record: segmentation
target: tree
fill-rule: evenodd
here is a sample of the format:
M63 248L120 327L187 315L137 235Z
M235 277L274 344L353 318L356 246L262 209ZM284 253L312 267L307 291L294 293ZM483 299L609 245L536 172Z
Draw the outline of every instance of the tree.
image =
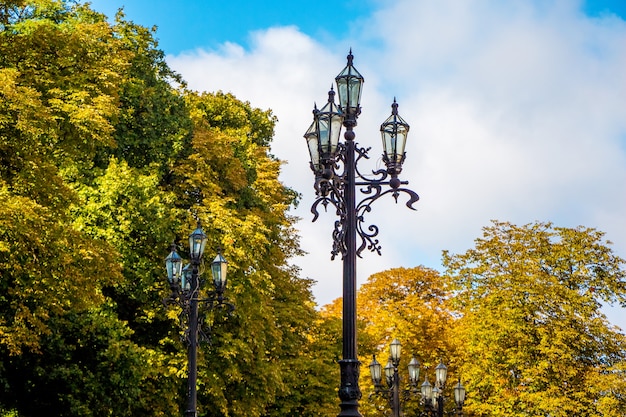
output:
M434 379L433 369L443 359L450 368L451 376L455 373L458 365L454 330L455 318L449 302L449 293L441 276L436 270L421 266L412 268L396 268L374 274L357 290L357 332L361 365L361 373L360 386L363 396L361 403L362 412L366 415L379 413L388 407L385 399L370 395L375 392L368 366L375 354L378 361L385 365L389 355L389 345L394 338L399 339L402 344L401 366L403 374L403 383L408 385L408 378L404 370L413 356L421 363L421 376L428 370L430 381ZM326 332L325 339L335 343L335 361L341 357L341 325L342 307L340 298L322 309L322 318ZM418 398L404 404L404 410L407 415L416 414L419 407ZM338 385L338 375L332 385Z
M13 0L0 5L0 285L0 414L27 416L46 414L60 416L166 416L178 414L185 397L185 346L180 343L175 312L165 313L161 301L168 292L162 263L171 241L184 242L198 218L209 236L206 258L220 247L230 265L228 296L237 307L232 315L207 315L205 323L212 326L212 342L201 351L199 360L200 416L318 416L327 376L325 361L316 360L316 350L324 345L324 325L310 327L319 320L310 292L311 281L298 277L299 271L289 263L300 251L289 208L297 204L298 194L278 181L281 162L271 155L270 148L276 121L270 110L259 110L227 93L201 94L185 90L184 81L167 67L151 31L129 22L119 12L114 25L86 5L63 0Z
M285 401L306 392L301 375L310 365L299 355L309 344L306 330L316 315L310 291L310 281L298 278L298 270L288 265L288 259L299 253L297 236L293 230L294 218L288 215L287 209L296 202L297 194L277 181L281 163L270 155L268 146L272 138L275 119L270 111L256 109L227 93L203 94L188 93L189 113L194 123L193 152L175 168L172 185L178 194L178 204L193 211L206 227L210 242L207 247L221 247L229 262L229 297L236 306L234 313L213 328L212 345L204 351L199 376L202 385L199 400L204 406L203 415L255 416L296 412L301 402Z
M454 323L455 319L449 303L449 293L439 273L435 270L420 266L413 268L396 268L374 274L360 287L358 294L360 353L364 365L368 365L374 354L384 367L387 362L390 342L396 337L402 344L402 353L400 369L403 385L408 384L407 365L413 356L420 362L422 379L427 371L431 382L434 377L433 370L440 361L444 361L450 369L450 375L455 375L458 364L456 360ZM374 407L388 407L383 399L368 396L363 405L364 412L374 413ZM368 367L362 373L361 385L365 395L375 392ZM420 402L414 397L403 405L404 411L409 415L416 413Z
M154 351L133 342L134 330L121 320L107 291L123 282L123 264L110 236L103 233L98 235L75 218L87 192L82 187L101 172L94 162L102 149L116 147L113 135L119 110L119 89L128 79L128 63L134 54L103 16L80 4L58 1L10 1L2 3L0 10L0 164L0 325L0 385L0 409L14 409L21 416L51 414L62 416L138 415L154 406L141 400L148 382L156 378L146 363L159 363Z
M623 371L626 358L626 340L624 334L610 324L600 310L602 303L626 303L626 274L623 260L613 253L602 232L586 227L568 228L556 227L549 223L537 223L519 226L504 222L494 222L492 226L484 228L483 237L476 240L476 247L458 255L444 254L444 263L450 280L454 283L455 297L461 315L458 341L466 341L460 351L465 353L460 372L468 382L468 397L467 410L478 416L588 416L621 415L626 413L625 375Z
M37 2L9 2L2 7L0 39L0 80L0 197L1 201L0 260L2 267L2 298L0 308L4 313L1 321L0 344L10 354L20 354L24 348L35 351L39 349L40 335L50 332L45 320L51 315L64 313L72 309L86 310L103 302L98 286L119 277L119 268L112 262L111 247L104 242L94 241L69 227L67 209L76 199L76 195L64 179L64 171L72 160L78 165L91 155L93 148L109 141L112 128L109 118L115 115L116 90L111 86L122 79L116 70L123 67L123 58L106 24L90 11L79 6L72 12L60 2L47 2L45 6ZM100 284L90 279L92 275L104 275ZM89 85L84 79L94 80Z

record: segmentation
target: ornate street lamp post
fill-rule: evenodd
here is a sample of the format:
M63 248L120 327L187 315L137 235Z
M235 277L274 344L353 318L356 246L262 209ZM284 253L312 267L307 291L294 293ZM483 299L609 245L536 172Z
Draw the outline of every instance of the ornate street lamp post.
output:
M386 391L382 384L382 365L377 361L375 355L369 366L372 380L377 394L387 393L393 417L398 417L402 416L401 406L400 385L401 380L398 370L400 359L401 345L398 339L394 339L390 345L390 358L384 370L387 386ZM447 375L447 368L441 361L435 369L435 386L431 385L426 375L420 390L425 417L444 417L444 398L443 394ZM417 386L420 372L420 364L414 356L408 364L410 389L403 391L405 400L412 394L418 394ZM454 397L455 403L454 416L462 417L466 391L459 379L454 389Z
M226 286L227 270L227 262L219 252L211 264L211 268L214 290L204 293L205 298L200 298L201 292L200 269L207 240L199 221L197 227L189 237L190 263L183 267L183 260L177 252L176 244L172 244L171 251L165 260L168 280L171 292L170 296L163 301L168 306L174 304L181 308L179 319L184 332L184 338L188 346L188 395L187 408L184 415L188 417L197 417L197 350L200 339L208 339L211 329L203 330L201 324L202 320L199 313L199 305L203 305L203 310L210 311L217 306L227 306L230 312L234 309L233 305L227 302L223 295Z
M339 105L334 103L335 91L331 88L326 105L321 109L313 108L314 120L304 136L307 142L311 159L311 167L315 176L316 199L311 208L315 222L319 215L318 209L320 204L326 208L330 205L334 207L339 218L332 233L333 239L332 260L340 253L343 261L343 353L340 361L341 381L339 392L341 410L339 416L361 416L357 406L361 395L358 383L360 363L357 358L356 327L356 257L366 248L379 254L381 248L377 239L378 227L374 225L364 227L364 213L371 211L371 204L383 195L390 194L397 200L401 192L409 195L407 205L410 209L420 198L415 192L400 187L409 183L398 178L405 156L404 152L409 125L399 116L395 99L392 108L392 114L381 126L383 146L383 160L388 168L372 172L373 179L366 177L356 168L359 160L368 158L368 149L356 147L354 129L361 111L360 98L364 79L353 65L353 56L351 51L347 58L347 65L336 78ZM345 129L344 142L339 141L342 125ZM357 186L363 198L357 203ZM357 248L357 235L361 240Z

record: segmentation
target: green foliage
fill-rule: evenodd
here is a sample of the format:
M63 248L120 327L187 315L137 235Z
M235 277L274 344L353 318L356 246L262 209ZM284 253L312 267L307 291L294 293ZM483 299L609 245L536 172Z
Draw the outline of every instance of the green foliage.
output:
M624 335L610 325L600 309L602 302L618 302L624 305L626 276L623 260L613 254L602 233L590 228L558 228L549 223L537 223L519 227L508 223L494 222L493 226L485 228L483 237L476 240L476 248L459 255L444 254L444 263L455 285L456 301L462 314L459 339L465 341L462 371L470 393L467 409L479 416L525 416L529 415L582 416L623 415L626 411L623 368L626 357L626 340Z
M142 367L148 360L148 354L127 339L130 330L101 310L91 310L52 317L49 324L55 331L42 337L41 351L25 353L6 362L3 374L12 384L12 394L10 398L3 398L4 403L19 408L21 415L49 415L51 409L57 416L99 416L114 415L113 410L127 414L138 408L137 400L141 398Z
M191 133L191 121L187 113L183 92L173 88L173 85L184 86L184 82L165 64L163 51L158 50L153 31L124 20L124 15L119 13L114 28L120 39L122 50L130 57L127 75L120 88L119 112L114 134L116 146L112 148L102 148L96 159L96 164L105 168L111 155L135 168L148 168L153 172L156 166L163 181L167 181L167 176L177 158L185 156L184 152L188 152Z
M58 219L54 212L25 197L12 195L6 186L0 189L0 268L2 272L0 284L0 346L4 352L11 356L20 354L24 351L40 352L43 336L53 332L48 321L51 317L64 315L71 311L83 311L98 305L104 300L99 287L119 278L119 267L110 253L110 247L105 243L88 239ZM98 283L93 277L101 277Z
M150 30L126 21L120 12L114 25L85 5L59 0L4 1L0 8L0 269L0 408L2 415L115 416L168 416L180 414L186 398L186 351L179 339L176 311L165 312L161 302L167 293L162 262L171 241L184 241L199 217L211 239L207 248L222 249L230 264L228 297L238 307L230 317L220 310L204 319L212 331L211 344L202 347L199 360L199 415L252 416L317 415L327 377L325 362L316 360L315 352L325 341L312 335L318 314L313 305L309 281L298 278L299 271L288 264L291 256L301 253L288 209L297 202L297 194L277 181L281 163L268 153L276 120L270 111L259 110L229 94L198 94L184 90L184 82L168 68Z

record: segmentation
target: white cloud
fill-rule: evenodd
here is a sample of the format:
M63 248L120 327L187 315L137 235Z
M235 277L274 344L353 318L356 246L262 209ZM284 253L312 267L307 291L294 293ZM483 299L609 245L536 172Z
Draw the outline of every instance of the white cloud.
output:
M344 66L348 46L354 47L355 65L364 76L363 111L356 129L358 143L372 147L370 165L374 169L380 154L379 125L388 115L393 97L397 95L401 114L411 125L406 164L402 176L421 197L417 212L411 212L402 204L378 203L366 220L379 225L383 256L367 253L358 265L359 283L372 273L398 266L428 265L439 269L441 249L462 251L470 247L492 218L522 224L537 220L551 221L560 226L584 225L604 230L619 255L626 258L626 76L626 22L617 18L591 19L578 12L574 2L482 1L408 1L381 2L381 8L367 20L354 23L350 44L322 45L293 27L272 28L252 33L249 51L231 43L216 51L195 51L167 58L170 65L184 76L194 90L228 91L260 108L271 108L279 119L273 153L288 162L281 177L286 184L304 194L298 214L301 218L302 245L310 254L297 261L306 275L318 281L314 292L321 305L341 295L341 262L330 263L332 212L311 225L309 208L314 198L303 133L310 123L313 101L322 104L334 77Z

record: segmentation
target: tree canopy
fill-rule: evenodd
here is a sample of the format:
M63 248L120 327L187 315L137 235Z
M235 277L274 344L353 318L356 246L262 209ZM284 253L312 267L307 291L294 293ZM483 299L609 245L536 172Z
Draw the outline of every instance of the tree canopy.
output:
M187 89L183 80L169 69L151 31L126 20L120 12L112 24L86 4L57 0L15 0L0 2L0 372L0 415L115 416L165 416L178 415L185 399L186 347L181 341L175 312L164 310L162 300L168 293L163 262L171 241L184 242L198 219L209 236L207 258L220 248L230 263L228 296L237 308L231 316L217 315L204 318L212 331L210 343L199 350L199 403L201 416L241 416L320 415L313 405L317 394L308 396L309 387L322 385L327 365L307 360L324 340L313 337L317 315L307 279L302 279L289 259L300 252L290 210L299 195L279 182L280 162L269 153L276 119L269 110L260 110L227 93L197 93Z
M626 274L623 260L613 253L602 232L584 227L566 228L540 222L519 226L504 222L494 222L492 226L484 228L483 237L477 239L475 248L458 255L444 254L444 264L453 285L455 305L461 314L458 327L458 340L463 341L461 371L471 393L468 409L477 416L593 416L622 415L626 414L626 377L624 370L626 355L626 339L621 331L610 324L601 309L602 303L617 302L624 306L626 299Z
M359 351L362 368L360 385L363 392L362 409L365 414L381 413L389 407L385 397L375 396L368 366L374 354L383 366L388 362L390 342L396 337L403 345L400 369L402 389L409 389L407 370L408 362L414 355L421 365L421 381L426 376L433 382L433 369L441 359L448 367L448 376L446 409L452 411L454 404L452 389L459 378L468 391L464 411L466 416L567 416L592 417L626 415L626 337L622 330L611 325L601 310L603 305L613 303L626 304L626 275L624 260L614 254L602 232L587 227L565 228L542 222L519 226L495 220L475 242L475 247L461 254L444 253L445 274L424 267L391 269L373 275L358 290L358 323ZM328 326L341 319L341 304L339 299L321 311ZM421 397L408 396L403 403L404 412L410 415L419 413Z

